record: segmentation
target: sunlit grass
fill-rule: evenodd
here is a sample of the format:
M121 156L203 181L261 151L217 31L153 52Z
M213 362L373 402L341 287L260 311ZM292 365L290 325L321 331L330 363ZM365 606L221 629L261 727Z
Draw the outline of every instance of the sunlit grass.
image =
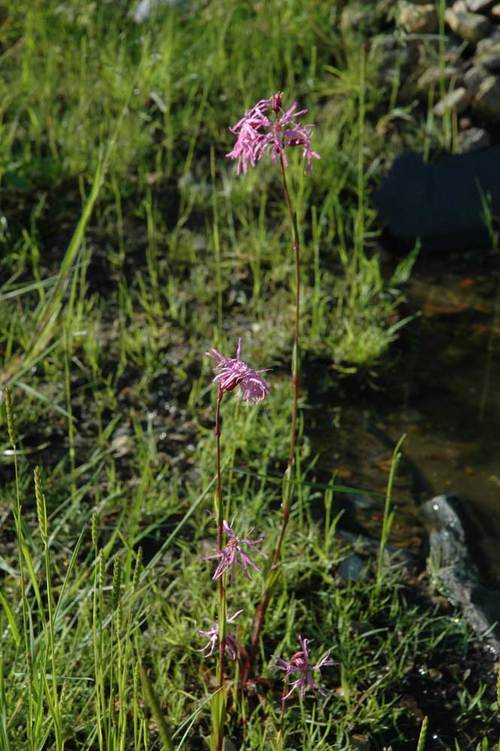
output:
M242 181L224 156L232 145L228 127L249 104L280 89L307 106L320 159L309 178L297 159L289 173L303 232L304 346L308 359L343 370L370 368L386 356L401 324L398 308L411 259L390 278L384 278L375 249L377 230L370 197L383 165L402 143L440 142L441 134L422 130L422 122L398 116L376 86L376 71L365 63L355 39L339 37L330 3L219 1L165 8L139 28L129 17L130 2L7 2L0 30L3 75L0 84L0 273L0 383L12 387L14 436L8 432L3 403L0 439L2 546L0 616L0 750L77 749L116 751L168 747L140 672L146 671L175 748L206 749L215 665L197 652L204 644L197 631L212 622L215 611L210 565L203 559L213 542L213 429L209 364L202 355L210 345L230 352L239 334L255 367L271 367L272 397L256 411L230 400L223 406L224 440L223 467L231 514L272 541L278 532L282 473L286 465L289 428L290 279L293 262L277 174L264 162ZM340 578L337 568L354 550L336 535L338 489L317 479L307 435L307 394L304 390L302 471L281 578L265 627L255 692L234 697L229 716L229 737L246 749L288 748L349 750L366 734L376 747L415 748L423 719L407 705L408 681L423 667L449 658L457 736L469 721L489 734L498 705L482 674L474 674L465 688L457 664L470 648L471 635L459 621L413 591L396 565L381 557L379 588L373 587L374 568L366 555L366 578L353 582ZM299 633L308 634L319 653L329 647L339 664L324 674L328 697L317 702L291 703L282 727L279 676L269 667L273 653L292 653ZM229 609L244 608L237 634L244 643L263 582L239 579ZM36 498L33 467L41 467Z

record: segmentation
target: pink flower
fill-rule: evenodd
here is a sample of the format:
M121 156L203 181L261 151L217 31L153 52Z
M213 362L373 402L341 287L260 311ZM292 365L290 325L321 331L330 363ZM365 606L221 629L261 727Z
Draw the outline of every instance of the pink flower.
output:
M301 146L308 170L312 169L312 158L319 159L320 155L311 148L310 138L313 125L301 125L297 119L307 113L306 109L298 110L298 105L294 101L286 112L282 107L282 93L278 92L269 99L262 99L249 110L245 114L234 126L228 129L238 137L233 149L226 156L237 161L236 171L238 175L242 172L246 175L249 165L254 166L262 157L266 151L270 152L272 161L282 157L285 168L288 164L285 151L287 147Z
M253 402L262 401L270 390L269 386L266 382L259 374L266 370L255 370L248 366L245 362L240 359L241 343L240 337L237 345L236 358L230 358L223 355L214 348L213 348L205 354L211 357L216 361L214 367L216 374L212 382L219 384L219 388L222 393L231 391L238 386L240 387L243 400Z
M320 673L322 667L334 665L336 663L329 657L330 649L326 652L317 664L311 665L309 660L308 645L310 640L303 638L299 635L298 639L300 643L301 649L294 654L289 661L277 657L273 667L285 671L285 691L288 686L289 677L293 675L298 675L291 683L289 691L281 697L283 702L290 697L294 690L298 689L301 700L309 687L315 695L318 691L323 696L327 692L316 682L313 676L314 672Z
M207 560L214 559L218 559L219 562L213 576L213 580L217 580L227 571L241 565L246 574L249 566L257 571L260 570L244 550L242 546L246 546L252 548L257 548L257 546L262 540L262 538L256 540L239 538L227 522L223 519L223 528L225 533L229 539L226 546L212 555L207 557ZM261 555L265 555L260 551L256 550Z
M196 651L203 653L205 657L212 655L218 642L219 634L219 627L217 621L212 624L209 630L199 630L198 633L202 636L208 639L207 644L201 649ZM225 634L224 643L225 651L232 660L235 661L237 656L238 648L238 644L234 635L232 634ZM226 623L232 624L243 611L243 609L240 609L231 616L227 618Z

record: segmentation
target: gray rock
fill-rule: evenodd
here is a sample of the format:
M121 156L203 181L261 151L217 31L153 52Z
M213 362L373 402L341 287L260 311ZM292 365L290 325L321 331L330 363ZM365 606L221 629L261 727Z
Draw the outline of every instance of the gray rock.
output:
M500 123L500 78L496 76L490 75L482 82L479 89L472 102L473 109L486 120L491 122Z
M487 131L478 127L471 127L464 130L459 133L458 140L459 148L461 153L469 152L488 147L491 145L491 138Z
M442 98L435 106L433 111L437 116L441 117L450 112L454 111L458 113L463 112L470 102L470 95L465 87L460 87L451 91Z
M346 581L358 581L365 578L367 574L366 565L366 560L357 554L356 553L352 553L342 560L337 570L337 573L340 578Z
M491 17L495 20L500 20L500 3L498 3L493 6L490 12Z
M437 10L434 4L429 3L416 5L405 0L402 0L399 5L398 14L398 23L403 29L409 33L435 33L438 29L438 17Z
M484 638L496 655L500 655L500 592L484 585L481 581L479 570L472 553L471 542L477 543L477 537L480 532L466 516L463 504L455 496L438 496L422 504L420 511L429 529L429 569L438 585L453 604L462 608L465 617L480 638Z
M475 96L478 92L482 83L489 75L488 71L480 66L473 66L464 74L464 84L471 96Z
M445 20L453 32L466 41L471 42L475 44L487 36L491 28L489 20L482 15L468 12L457 12L451 8L445 10Z
M472 12L481 13L487 13L493 4L495 0L465 0L468 10Z

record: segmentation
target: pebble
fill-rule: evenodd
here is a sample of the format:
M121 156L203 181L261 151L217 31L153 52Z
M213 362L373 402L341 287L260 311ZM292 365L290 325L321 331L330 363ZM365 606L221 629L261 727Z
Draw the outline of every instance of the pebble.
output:
M450 112L454 111L459 113L464 111L469 103L470 99L470 95L465 87L458 87L447 94L436 104L433 110L437 116L441 117Z
M500 3L495 5L494 5L490 12L491 17L495 20L500 20Z
M448 8L445 12L445 20L453 32L466 41L474 43L477 43L487 36L491 28L491 24L487 18L479 14L467 12L457 12L452 8Z
M435 33L438 29L438 17L437 10L434 4L429 3L416 5L406 1L402 1L399 5L398 23L403 29L409 33Z
M488 133L485 129L477 127L471 127L460 132L458 138L459 149L461 153L469 152L488 147L491 145L491 139Z

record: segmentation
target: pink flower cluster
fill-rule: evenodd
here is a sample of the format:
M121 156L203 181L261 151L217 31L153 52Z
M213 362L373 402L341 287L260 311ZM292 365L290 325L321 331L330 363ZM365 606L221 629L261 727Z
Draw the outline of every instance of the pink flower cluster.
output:
M228 523L224 519L223 524L223 528L228 540L226 546L212 555L208 556L207 560L216 558L219 562L212 578L215 580L219 579L226 571L234 569L240 564L245 574L250 567L259 572L259 569L244 550L242 546L253 548L259 553L264 556L263 552L257 550L257 547L262 540L262 538L256 540L247 538L246 539L238 537Z
M307 689L311 689L314 694L320 693L322 695L326 694L325 690L318 684L314 678L314 672L319 673L322 667L330 666L335 664L334 660L329 657L330 650L325 653L318 663L311 666L308 649L309 640L298 636L301 648L288 661L278 657L273 667L285 671L285 686L288 686L289 677L296 675L298 676L291 682L289 691L281 697L283 702L290 697L294 690L298 690L301 699L303 699Z
M243 401L255 402L262 401L269 392L269 386L266 382L259 374L266 370L255 370L240 359L241 345L241 338L238 338L237 350L235 358L230 358L221 354L217 349L213 348L205 354L215 360L215 364L214 368L216 372L213 382L218 384L219 388L222 393L232 391L238 386L240 387Z
M310 137L313 126L300 124L297 120L306 113L306 109L298 110L298 105L295 101L285 112L282 106L282 93L279 92L268 99L263 99L256 103L230 130L237 138L234 148L226 156L237 161L236 171L238 175L242 172L246 175L249 165L254 166L262 157L266 151L270 151L272 162L278 158L282 159L284 166L288 164L286 154L287 147L302 147L308 170L312 169L312 158L319 159L320 155L311 148Z

